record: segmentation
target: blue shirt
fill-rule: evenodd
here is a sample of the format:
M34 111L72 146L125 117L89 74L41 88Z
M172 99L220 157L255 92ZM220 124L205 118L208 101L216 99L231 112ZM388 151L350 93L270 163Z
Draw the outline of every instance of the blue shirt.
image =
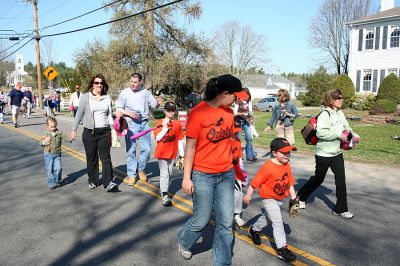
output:
M21 102L24 96L22 91L16 89L12 89L8 97L12 98L11 99L11 105L14 105L19 107L21 106Z
M137 91L133 91L130 87L123 90L120 94L116 103L116 111L124 111L122 110L133 112L138 112L139 116L138 122L145 120L149 118L149 107L156 108L158 104L154 96L146 89L142 88ZM130 121L133 120L129 117L125 118Z

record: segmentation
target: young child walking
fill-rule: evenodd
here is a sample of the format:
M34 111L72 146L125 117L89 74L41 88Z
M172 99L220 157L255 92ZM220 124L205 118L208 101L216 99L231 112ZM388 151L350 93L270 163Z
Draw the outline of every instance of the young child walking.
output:
M184 157L183 132L179 121L175 120L174 119L176 108L175 102L166 102L164 108L165 118L161 119L156 122L156 128L154 132L154 135L157 141L157 144L155 152L155 156L158 160L160 172L160 189L162 204L167 207L173 205L168 194L169 180L172 174L174 160L179 152L179 157Z
M61 150L62 141L72 142L69 136L62 132L57 129L57 120L53 117L48 117L46 120L47 129L44 134L39 144L44 147L44 157L46 170L48 179L47 183L50 190L55 189L60 186L61 179L62 175Z
M274 158L266 162L259 170L255 176L251 181L247 192L243 199L244 203L249 204L254 190L258 188L260 196L263 200L263 214L258 219L250 228L249 235L256 246L261 244L260 232L267 224L267 219L272 222L273 234L276 245L278 258L288 262L294 261L297 257L287 248L286 237L280 207L282 204L282 200L290 194L292 200L296 199L296 194L294 188L294 178L289 164L290 150L297 151L296 147L291 146L285 138L276 138L271 142L270 147Z

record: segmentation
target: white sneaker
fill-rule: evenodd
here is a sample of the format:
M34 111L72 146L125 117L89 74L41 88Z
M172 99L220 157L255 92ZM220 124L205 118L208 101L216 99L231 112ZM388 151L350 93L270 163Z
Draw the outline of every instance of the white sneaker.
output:
M332 211L333 215L341 216L342 217L346 219L352 219L354 215L350 212L346 211L348 212L337 213L334 211Z
M243 226L245 223L242 219L237 213L235 216L234 214L234 219L236 223L239 227Z
M304 201L299 201L299 204L298 209L305 209L306 208L305 203Z
M161 194L162 200L162 205L167 207L172 205L171 199L170 199L169 195L166 195L162 196Z
M192 253L191 251L186 249L179 244L178 245L178 249L181 255L184 259L189 260L192 258Z

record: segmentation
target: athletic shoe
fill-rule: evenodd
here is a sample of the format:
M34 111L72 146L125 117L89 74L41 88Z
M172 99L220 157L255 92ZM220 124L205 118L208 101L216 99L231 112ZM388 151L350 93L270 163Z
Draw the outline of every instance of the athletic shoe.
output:
M354 215L350 212L346 211L348 212L337 213L333 210L332 212L334 216L335 215L340 216L346 219L352 219Z
M106 189L107 192L116 192L118 189L118 185L116 183L112 182L110 182Z
M251 159L247 159L247 161L253 161L254 162L258 160L259 159L255 156Z
M14 126L15 128L19 128L21 126L19 124L15 123Z
M178 243L178 248L179 252L184 259L189 260L192 258L192 253L191 251L186 249L179 244Z
M296 260L297 259L296 255L291 252L287 247L288 246L285 246L277 250L277 254L278 258L279 258L287 262L292 262Z
M146 182L147 181L147 177L144 171L139 171L138 174L139 178L142 182Z
M239 214L235 214L234 217L234 219L236 223L239 227L243 226L245 223L242 219Z
M130 186L134 186L138 180L136 176L128 176L126 179L126 183Z
M93 183L89 183L89 189L95 189L97 186Z
M252 240L255 245L259 245L261 244L261 240L260 233L259 231L254 231L252 227L251 226L248 232L248 234Z
M304 201L299 201L299 204L298 209L305 209L306 208L305 203Z
M56 189L58 186L56 185L52 185L54 186L50 186L49 189L52 190Z
M165 195L163 196L162 197L162 205L166 207L171 206L172 204L171 200L169 196L170 195Z

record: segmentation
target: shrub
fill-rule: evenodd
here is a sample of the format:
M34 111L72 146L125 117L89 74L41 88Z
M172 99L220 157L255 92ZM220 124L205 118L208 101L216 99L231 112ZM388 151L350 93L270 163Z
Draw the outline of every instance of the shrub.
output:
M332 87L334 89L339 89L342 91L344 98L343 108L348 108L346 107L352 106L351 105L355 98L355 89L354 85L352 81L347 74L342 74L338 76L333 80Z
M400 79L394 74L390 74L384 79L379 87L378 93L377 95L377 99L388 99L393 101L398 104L400 103Z
M370 110L370 114L374 114L393 113L396 109L396 103L393 101L386 99L380 99L375 102Z
M325 92L331 89L332 79L333 79L332 75L328 74L326 69L323 67L319 67L314 73L304 78L307 84L307 89L308 91L302 100L302 104L305 106L320 106L322 98Z
M356 94L353 101L352 105L351 105L353 109L360 110L370 110L376 99L376 96L372 93L363 93L361 94Z

